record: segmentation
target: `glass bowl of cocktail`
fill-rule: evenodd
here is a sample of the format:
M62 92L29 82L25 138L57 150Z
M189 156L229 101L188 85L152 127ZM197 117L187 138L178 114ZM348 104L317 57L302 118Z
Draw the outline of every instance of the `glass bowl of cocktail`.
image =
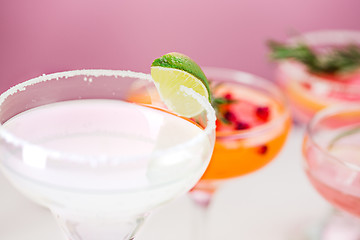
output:
M310 231L317 234L308 239L330 240L337 239L347 240L360 239L360 105L342 105L327 108L317 113L307 126L303 143L304 166L307 176L314 187L336 210L328 218L317 226L318 229Z
M215 132L215 114L207 98L187 87L179 86L174 90L185 104L188 100L196 105L203 121L196 123L189 119L157 106L157 102L146 104L137 104L129 101L130 95L136 88L154 86L151 76L147 74L116 70L77 70L41 76L15 86L0 96L0 136L1 168L5 175L15 187L32 200L50 209L68 238L72 240L109 240L132 239L149 212L156 207L186 192L195 185L205 170L209 162L213 148Z
M211 202L211 198L219 187L228 180L240 177L249 174L260 169L273 160L282 148L285 142L290 129L291 123L289 113L285 99L282 93L274 83L251 74L235 70L216 68L203 68L206 75L209 80L211 89L213 96L212 103L217 113L217 117L216 140L213 155L206 171L197 185L191 190L190 195L194 201L200 217L206 218L206 212ZM199 227L196 234L201 234L194 239L206 238L204 229Z
M336 31L320 31L308 33L292 38L284 44L278 42L270 41L269 45L271 49L270 57L278 62L276 73L276 80L282 87L288 99L292 112L294 120L299 124L305 125L316 112L328 106L339 104L360 103L360 32L354 31Z

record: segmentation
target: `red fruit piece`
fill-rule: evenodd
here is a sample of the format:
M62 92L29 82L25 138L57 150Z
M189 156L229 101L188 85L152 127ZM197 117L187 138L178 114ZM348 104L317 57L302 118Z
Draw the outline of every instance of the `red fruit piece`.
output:
M263 107L257 107L256 110L256 116L262 120L265 121L267 121L269 117L270 111L269 112L269 107L265 106L261 106Z
M238 130L244 130L250 128L250 125L248 123L239 121L237 123L236 121L235 129Z
M258 153L262 155L265 154L266 154L267 150L268 152L268 147L265 145L263 145L259 147L258 152Z
M234 113L229 111L226 111L224 114L224 118L229 121L231 122L235 122L236 121L236 117Z
M224 98L228 100L231 100L232 98L232 94L230 93L226 93L225 95L224 93Z

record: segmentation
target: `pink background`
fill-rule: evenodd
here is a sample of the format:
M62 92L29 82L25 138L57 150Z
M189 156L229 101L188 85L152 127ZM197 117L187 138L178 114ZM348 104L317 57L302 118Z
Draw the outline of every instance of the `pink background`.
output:
M273 67L266 57L267 51L265 41L271 38L282 40L291 33L327 29L343 29L360 30L360 0L210 0L206 1L188 0L169 1L155 0L150 1L130 0L58 0L8 1L0 0L0 74L1 80L0 91L4 91L11 85L45 73L65 70L89 68L126 69L149 72L152 60L168 52L177 51L188 55L202 66L214 66L232 68L250 72L271 79Z

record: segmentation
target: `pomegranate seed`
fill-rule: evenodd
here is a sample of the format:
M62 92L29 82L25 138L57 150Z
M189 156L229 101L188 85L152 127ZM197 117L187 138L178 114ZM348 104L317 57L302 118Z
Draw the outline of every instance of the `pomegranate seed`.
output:
M236 117L235 114L229 111L226 111L224 114L224 118L229 121L231 122L235 122L236 121Z
M258 153L263 155L264 153L265 155L268 150L268 147L265 145L263 145L259 147L258 152Z
M257 107L256 109L256 113L257 117L261 119L262 120L267 121L269 116L269 107L265 107L267 106L263 107Z
M232 94L230 93L226 93L224 96L225 99L230 100L232 99Z
M237 123L236 121L235 129L238 130L242 130L250 128L250 125L249 124L244 122L238 121Z

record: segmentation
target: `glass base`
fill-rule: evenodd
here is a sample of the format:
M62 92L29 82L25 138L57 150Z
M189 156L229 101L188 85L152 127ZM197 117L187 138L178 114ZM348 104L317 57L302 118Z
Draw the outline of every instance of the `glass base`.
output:
M334 210L324 221L313 227L309 228L306 234L306 240L360 240L360 219L353 216L344 212L338 210Z
M133 240L140 227L141 227L145 219L145 216L138 216L127 219L119 219L115 217L106 218L100 217L88 217L70 216L66 214L53 213L57 221L64 233L68 240Z

